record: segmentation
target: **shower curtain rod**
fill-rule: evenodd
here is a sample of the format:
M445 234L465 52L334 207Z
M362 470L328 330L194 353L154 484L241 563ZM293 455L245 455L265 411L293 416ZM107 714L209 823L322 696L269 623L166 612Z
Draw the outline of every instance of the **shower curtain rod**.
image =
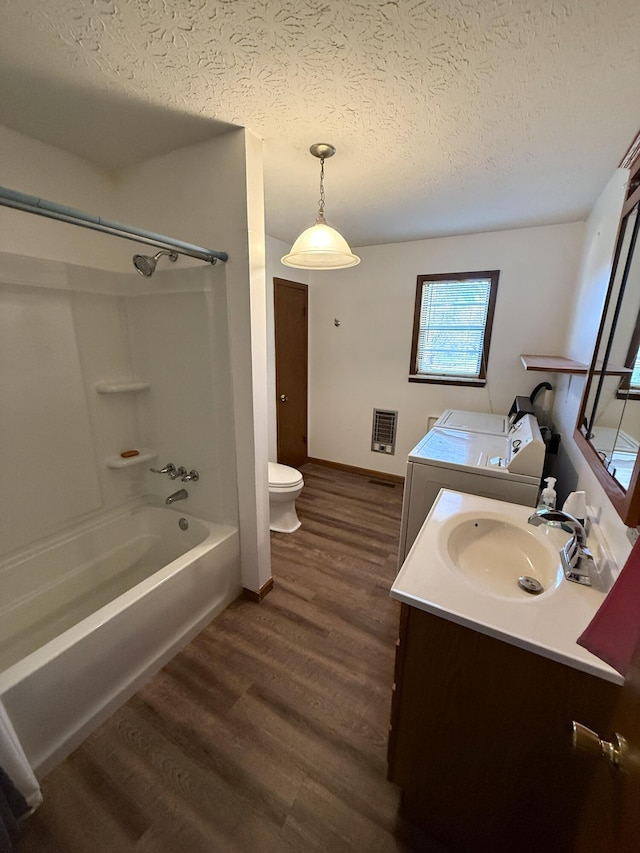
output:
M226 262L229 255L225 252L212 250L149 231L135 228L88 214L84 212L36 197L21 193L4 187L0 187L0 205L43 216L98 231L118 236L162 249L168 248L175 252L215 264L218 260Z

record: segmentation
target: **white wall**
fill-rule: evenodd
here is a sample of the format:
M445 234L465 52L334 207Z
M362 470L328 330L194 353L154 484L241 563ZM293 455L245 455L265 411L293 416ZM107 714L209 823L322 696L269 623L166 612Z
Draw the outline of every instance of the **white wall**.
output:
M113 268L113 246L107 236L4 207L0 209L0 298L4 323L0 372L3 448L0 455L4 486L0 510L1 546L3 554L54 532L89 513L126 500L131 494L129 477L121 478L115 497L109 486L107 470L98 464L96 437L83 378L76 311L76 284L70 264L86 264L108 270ZM110 217L115 213L115 184L107 174L74 156L0 126L0 185ZM103 318L105 327L113 328L111 312ZM100 349L100 341L94 337L92 351ZM112 343L116 352L121 339L118 334ZM98 273L109 280L114 273ZM98 282L82 282L89 288Z
M201 265L187 270L169 269L155 272L152 281L138 277L125 299L126 318L133 375L150 383L150 390L135 396L142 445L153 448L158 454L154 468L170 463L199 471L199 479L188 484L149 472L147 465L141 473L142 491L163 498L184 486L190 494L184 510L216 521L237 524L238 514L234 448L235 442L224 274L222 268ZM114 405L112 396L102 407Z
M426 417L449 407L504 412L516 393L528 393L539 380L548 379L555 387L552 416L561 437L559 494L563 497L573 488L585 489L591 505L600 513L602 531L619 565L623 564L630 550L626 529L572 439L584 385L584 377L524 372L519 361L520 352L564 355L582 362L590 363L610 273L614 246L627 177L627 170L617 170L586 223L465 236L356 250L363 260L357 268L339 272L307 274L284 267L278 259L290 248L283 242L267 237L268 288L274 275L310 283L310 455L361 467L403 474L406 453L424 431ZM409 384L406 380L410 350L410 336L416 275L428 271L452 271L495 268L502 269L496 312L487 390ZM393 460L368 452L372 405L399 408L400 445ZM270 452L275 453L275 384L272 353L270 349ZM372 366L363 363L363 348L371 344ZM342 320L339 329L333 325L334 316ZM351 424L358 417L357 437ZM274 332L270 315L270 340Z
M309 453L312 457L403 475L407 453L427 430L427 419L451 407L469 410L507 412L515 394L528 394L539 381L556 377L524 371L519 357L521 353L561 354L565 350L584 228L583 222L553 226L459 236L356 249L362 260L360 266L342 271L310 273L310 408ZM500 273L486 388L408 383L416 279L418 274L480 270L499 269ZM395 456L370 452L373 407L398 410L398 436Z
M79 361L74 321L72 295L66 288L68 282L64 265L48 263L41 278L32 264L22 266L14 261L9 268L2 260L8 256L0 254L0 418L2 488L0 492L0 551L5 553L52 533L70 523L78 516L101 507L102 497L95 461L93 439ZM40 286L45 278L49 286Z
M237 461L241 524L240 530L244 587L260 591L271 578L270 535L269 531L267 353L266 258L264 212L264 184L261 140L247 131L244 135L244 170L246 184L244 199L247 234L245 241L248 277L241 268L230 282L229 293L231 304L230 327L235 395ZM237 365L245 365L242 377L234 367L234 357Z
M110 218L117 218L116 182L109 174L76 156L0 126L0 185L22 192ZM83 228L81 239L76 227L0 206L0 251L108 269L118 269L113 248L113 238Z

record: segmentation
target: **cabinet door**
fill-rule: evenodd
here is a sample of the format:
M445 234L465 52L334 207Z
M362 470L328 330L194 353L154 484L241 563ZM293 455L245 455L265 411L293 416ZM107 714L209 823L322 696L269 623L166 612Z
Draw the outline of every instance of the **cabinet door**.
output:
M640 850L640 822L638 812L640 805L640 763L637 758L640 754L640 639L639 635L632 666L626 677L614 718L610 724L608 730L595 730L604 740L612 740L616 732L626 740L626 750L619 770L615 769L603 759L576 755L576 761L589 762L589 770L592 775L587 796L582 803L582 811L574 850L578 853L623 853Z
M589 779L588 769L575 762L571 749L571 719L577 719L599 732L598 726L607 727L620 689L614 685L403 604L407 611L398 653L402 659L390 739L390 778L402 787L404 814L456 851L516 850L520 853L567 853L572 847L580 802L584 797Z

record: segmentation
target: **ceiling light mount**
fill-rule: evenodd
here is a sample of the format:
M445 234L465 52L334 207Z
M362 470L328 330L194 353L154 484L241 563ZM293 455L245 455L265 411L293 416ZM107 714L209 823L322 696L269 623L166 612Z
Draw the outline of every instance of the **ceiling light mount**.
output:
M310 146L309 151L313 156L322 160L327 159L335 155L336 151L336 147L328 143L315 143Z
M315 225L303 231L293 245L290 253L284 256L280 261L287 266L304 269L340 269L354 266L360 263L360 258L353 254L345 239L334 229L327 225L324 213L325 203L324 180L324 160L335 155L337 149L330 143L314 143L309 149L311 154L321 161L320 180L320 195Z

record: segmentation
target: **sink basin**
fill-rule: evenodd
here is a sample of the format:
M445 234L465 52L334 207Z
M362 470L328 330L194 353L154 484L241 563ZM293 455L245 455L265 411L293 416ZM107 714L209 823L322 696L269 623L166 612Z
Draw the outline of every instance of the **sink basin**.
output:
M516 522L495 517L474 516L470 518L459 518L449 531L446 541L446 549L455 569L463 574L468 582L484 591L498 595L523 599L531 598L531 593L524 590L518 583L520 577L531 578L541 584L543 594L556 587L561 581L562 573L558 548L536 529L525 522Z

